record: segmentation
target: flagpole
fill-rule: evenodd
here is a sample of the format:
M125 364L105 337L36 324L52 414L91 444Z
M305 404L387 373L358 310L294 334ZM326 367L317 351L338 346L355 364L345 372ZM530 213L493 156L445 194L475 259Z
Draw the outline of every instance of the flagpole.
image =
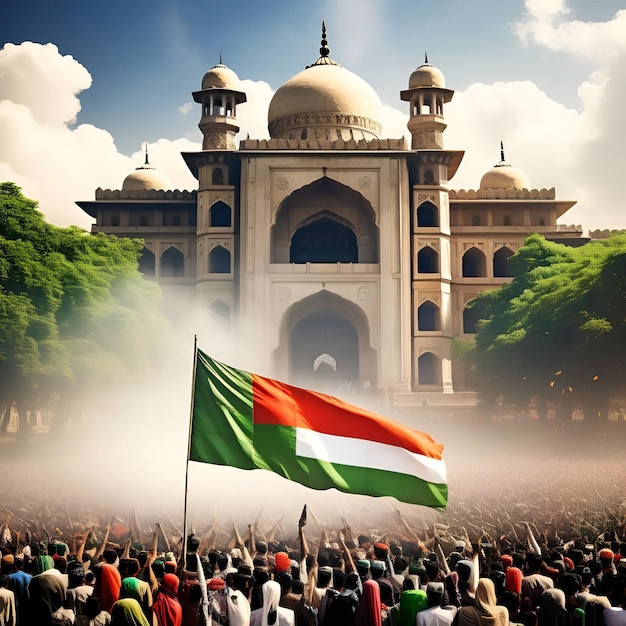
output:
M193 369L191 389L191 397L187 452L186 457L185 484L184 489L183 533L182 544L180 561L184 570L186 566L186 553L187 531L187 523L188 482L189 466L189 460L191 448L191 444L193 420L193 415L195 396L195 383L197 364L197 335L194 335L194 352Z

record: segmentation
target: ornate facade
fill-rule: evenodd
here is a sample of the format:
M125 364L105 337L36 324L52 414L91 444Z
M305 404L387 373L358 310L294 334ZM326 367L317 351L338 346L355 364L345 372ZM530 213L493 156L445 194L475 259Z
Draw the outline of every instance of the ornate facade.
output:
M409 103L411 148L404 139L381 138L381 103L373 89L364 81L330 59L324 31L320 58L276 91L268 112L269 140L249 138L235 145L237 107L247 101L235 74L221 63L207 72L194 98L201 108L202 151L182 155L199 184L194 192L167 191L162 180L141 185L127 179L121 191L97 191L95 201L77 203L97 221L92 230L145 238L142 272L157 279L172 302L176 288L191 293L208 320L223 319L232 334L255 348L256 370L298 385L314 387L339 395L361 391L398 405L417 405L435 410L471 409L476 401L460 365L453 360L453 338L473 336L475 321L466 306L478 293L509 281L508 260L532 231L558 241L582 236L579 228L557 226L557 221L575 202L556 199L554 189L532 189L525 175L503 160L485 174L476 190L454 190L450 183L465 153L444 148L445 107L455 93L445 87L444 75L427 61L413 72L400 98Z

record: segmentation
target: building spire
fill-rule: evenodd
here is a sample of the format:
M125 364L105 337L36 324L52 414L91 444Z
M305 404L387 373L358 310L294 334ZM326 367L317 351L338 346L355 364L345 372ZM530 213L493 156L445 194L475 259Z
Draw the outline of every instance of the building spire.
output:
M326 30L325 19L322 22L322 37L321 42L320 53L321 57L329 57L330 49L329 51L328 42L326 38Z
M503 141L501 139L500 146L500 152L501 162L504 162L505 160L504 149L503 145Z
M427 65L429 64L427 52L425 52L425 59L424 64Z
M145 144L145 161L144 165L149 165L148 150L148 142L144 142Z
M223 65L222 58L222 54L220 50L219 59L219 64L222 65Z

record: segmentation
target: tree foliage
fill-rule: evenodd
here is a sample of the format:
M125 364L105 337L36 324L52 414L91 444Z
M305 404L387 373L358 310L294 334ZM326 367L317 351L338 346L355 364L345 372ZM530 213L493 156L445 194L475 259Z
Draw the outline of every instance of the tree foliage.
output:
M138 270L137 258L143 246L142 240L121 238L100 234L92 235L77 227L61 228L48 224L37 208L37 203L23 196L20 188L12 183L1 183L0 191L0 416L4 407L13 403L31 408L49 406L55 398L60 406L69 407L72 400L88 398L97 386L112 385L144 371L158 357L157 350L168 327L159 312L160 293L157 285L144 280Z
M605 240L589 243L576 248L550 242L538 235L529 235L524 246L510 259L513 281L497 290L481 293L473 303L480 318L473 348L466 356L475 369L481 397L488 405L503 400L512 404L527 406L532 398L558 406L566 416L575 407L582 408L586 416L606 415L608 398L624 393L626 380L623 372L624 348L626 344L626 233L618 233Z

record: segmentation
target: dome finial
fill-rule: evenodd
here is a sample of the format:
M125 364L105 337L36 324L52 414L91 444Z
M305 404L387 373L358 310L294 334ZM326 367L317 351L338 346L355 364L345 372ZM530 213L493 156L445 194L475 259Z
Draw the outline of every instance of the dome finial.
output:
M323 57L328 57L330 52L328 45L328 42L326 38L326 30L325 19L322 22L322 35L320 51L320 55Z
M500 146L500 152L501 162L504 162L505 160L504 150L503 146L503 142L501 139Z
M144 165L149 165L148 150L148 142L144 142L145 144L145 161Z
M429 64L427 52L425 52L425 59L424 64L427 65Z
M222 65L223 65L222 56L222 54L220 50L219 59L219 64Z

